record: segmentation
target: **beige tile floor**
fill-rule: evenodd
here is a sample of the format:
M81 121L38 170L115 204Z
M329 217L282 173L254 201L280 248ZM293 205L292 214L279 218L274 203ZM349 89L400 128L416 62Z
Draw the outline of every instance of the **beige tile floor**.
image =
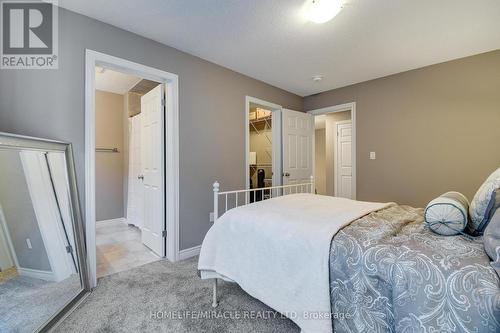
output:
M4 270L5 271L0 271L0 282L6 281L15 277L18 276L16 266L15 268L14 266L9 268Z
M96 249L97 277L100 277L123 271L155 261L160 260L160 257L155 254L141 243L141 230L135 227L119 221L111 221L107 222L96 222Z

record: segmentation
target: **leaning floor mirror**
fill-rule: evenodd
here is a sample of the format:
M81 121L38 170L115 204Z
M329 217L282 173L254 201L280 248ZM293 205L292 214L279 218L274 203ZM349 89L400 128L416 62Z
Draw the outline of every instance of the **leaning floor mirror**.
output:
M33 332L49 330L88 293L89 289L84 249L83 229L77 190L71 144L47 140L0 133L0 332Z

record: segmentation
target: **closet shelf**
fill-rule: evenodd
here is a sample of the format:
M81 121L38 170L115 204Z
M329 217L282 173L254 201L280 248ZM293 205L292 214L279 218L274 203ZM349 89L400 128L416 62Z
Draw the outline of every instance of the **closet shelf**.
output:
M251 165L248 165L252 168L264 168L268 167L266 168L272 167L272 164L255 164Z
M250 124L257 124L263 122L269 122L269 124L272 120L272 116L267 116L269 117L264 117L251 120L250 119Z

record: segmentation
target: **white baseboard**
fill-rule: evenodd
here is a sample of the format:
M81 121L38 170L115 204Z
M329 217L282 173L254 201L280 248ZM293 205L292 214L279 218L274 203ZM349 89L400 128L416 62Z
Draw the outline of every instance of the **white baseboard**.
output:
M99 224L103 223L118 222L124 223L128 223L127 222L126 218L122 217L124 218L120 218L110 219L97 221L95 222Z
M56 279L54 275L51 271L38 270L18 267L17 271L20 276L24 276L32 278L39 279L47 281L56 281Z
M199 255L201 247L201 245L199 245L194 247L182 250L179 253L179 260L183 260Z

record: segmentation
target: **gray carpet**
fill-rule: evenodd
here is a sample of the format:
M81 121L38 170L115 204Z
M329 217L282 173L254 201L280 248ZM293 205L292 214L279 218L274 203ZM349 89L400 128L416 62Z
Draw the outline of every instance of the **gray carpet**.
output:
M163 260L101 278L96 289L90 295L69 317L56 328L55 332L203 332L300 332L295 324L244 292L234 283L219 283L219 307L214 310L211 306L211 282L198 278L196 268L197 258L193 258L173 264ZM199 318L208 315L212 318Z
M77 295L81 289L79 276L73 275L72 277L57 283L21 276L16 277L0 283L0 332L33 332L49 319L53 315L59 311L63 306Z

